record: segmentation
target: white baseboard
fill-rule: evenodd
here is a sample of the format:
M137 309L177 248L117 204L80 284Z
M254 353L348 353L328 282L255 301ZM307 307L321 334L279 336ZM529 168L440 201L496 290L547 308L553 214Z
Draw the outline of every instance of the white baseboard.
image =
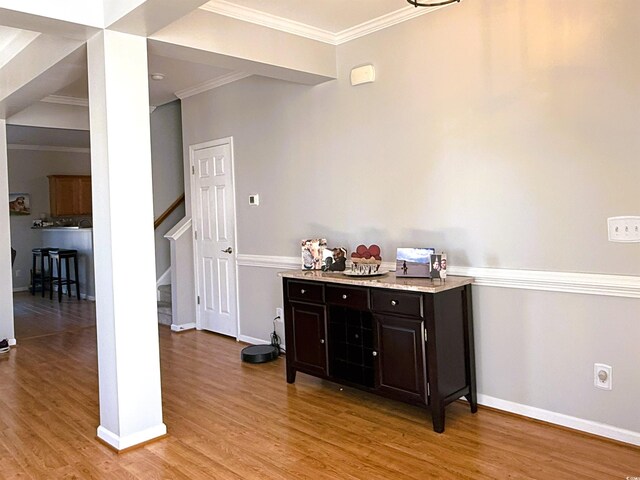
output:
M195 321L190 323L182 324L178 325L174 324L171 325L171 330L174 332L182 332L188 330L195 329L196 327Z
M23 287L17 287L12 290L14 293L18 292L29 291L30 289L30 287L29 286L25 286Z
M634 445L640 446L640 432L636 432L605 424L554 412L497 398L482 394L478 394L478 403L485 406L543 421L615 440Z
M165 423L158 424L159 425L122 437L110 431L103 426L99 426L97 430L97 437L113 447L118 451L126 449L162 436L166 435L167 431Z
M269 340L261 339L244 335L240 335L237 337L237 341L247 343L253 345L269 345L271 342L269 338Z
M237 341L245 343L252 345L271 345L271 339L265 340L267 339L261 339L244 335L240 335L237 337ZM286 350L286 344L283 342L280 346L281 349L284 353Z

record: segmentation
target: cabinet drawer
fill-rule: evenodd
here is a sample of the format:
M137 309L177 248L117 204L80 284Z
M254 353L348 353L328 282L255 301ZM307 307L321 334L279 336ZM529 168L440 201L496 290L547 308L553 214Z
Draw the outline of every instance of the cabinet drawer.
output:
M384 290L372 289L372 310L380 312L391 313L413 316L422 318L424 315L422 305L422 294L407 293L389 290Z
M288 283L288 297L292 300L298 300L312 302L317 302L321 303L324 302L324 285L319 283L297 282L292 281Z
M368 290L341 286L328 286L326 288L327 303L363 310L368 310Z

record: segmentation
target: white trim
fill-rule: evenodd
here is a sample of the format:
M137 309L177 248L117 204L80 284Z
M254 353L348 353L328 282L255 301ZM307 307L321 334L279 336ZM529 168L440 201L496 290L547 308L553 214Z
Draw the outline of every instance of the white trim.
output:
M91 153L90 148L74 147L57 146L39 145L17 144L7 144L7 150L26 150L49 151L61 152L76 153Z
M211 79L195 86L174 92L175 94L181 100L222 86L251 76L253 74L242 72L232 72L232 73Z
M171 283L171 267L170 267L157 279L156 286L157 290L160 286L165 285L170 285Z
M584 294L632 298L640 298L640 277L632 276L562 272L488 268L466 267L451 267L448 272L453 275L469 276L474 277L474 285L509 288Z
M50 95L40 100L40 102L65 105L85 107L89 107L89 100L86 98L75 97L59 95ZM149 113L151 114L158 107L156 106L149 106Z
M295 35L333 45L339 45L391 26L437 10L446 6L432 7L422 7L418 8L410 6L405 7L338 32L332 32L306 24L250 8L237 5L224 0L211 0L199 8L203 10Z
M301 259L297 257L271 256L260 255L238 254L237 259L238 266L269 268L282 269L297 269L301 268Z
M192 225L192 221L190 217L184 217L163 236L170 241L176 241L183 235L188 232Z
M411 6L404 7L398 10L344 30L335 34L335 44L340 45L375 32L417 17L446 7L446 5L435 7L420 7L418 8Z
M67 105L87 107L89 106L89 101L85 98L57 95L50 95L40 100L40 101L46 103L58 104Z
M273 29L318 41L335 45L335 34L326 30L274 15L247 7L240 6L223 0L212 0L198 8L203 10Z
M543 421L615 440L635 445L640 446L640 433L601 423L583 419L538 408L500 399L482 394L478 394L478 403L485 406Z
M640 276L632 276L545 271L506 269L479 267L459 267L453 266L448 269L449 275L469 276L474 278L474 285L483 286L583 294L609 296L629 298L640 298ZM284 270L300 268L300 259L296 257L275 256L242 254L237 256L238 265L245 267L271 268ZM383 262L382 269L395 270L395 262Z
M167 431L165 423L160 424L132 434L122 437L110 431L103 426L99 426L97 430L97 436L99 438L113 447L117 450L123 450L159 437L166 435Z
M237 339L238 342L242 342L247 343L253 345L271 345L270 340L266 340L248 336L244 335L239 335Z
M233 267L235 270L235 293L234 298L230 300L235 302L236 320L236 340L240 332L239 277L237 257L237 244L238 240L237 225L237 214L235 172L234 151L233 136L221 138L188 146L189 148L190 190L190 197L192 216L197 210L196 206L197 198L193 193L195 190L194 159L194 155L197 150L228 144L230 148L230 167L231 181L233 192L233 200L234 238L233 251L236 252ZM196 317L196 329L202 330L200 309L196 299L200 294L200 290L198 270L199 255L198 250L198 242L193 234L193 257L196 298L194 298L194 302Z
M174 332L181 332L193 329L197 328L196 327L196 323L194 322L189 322L191 323L181 324L172 324L170 329Z

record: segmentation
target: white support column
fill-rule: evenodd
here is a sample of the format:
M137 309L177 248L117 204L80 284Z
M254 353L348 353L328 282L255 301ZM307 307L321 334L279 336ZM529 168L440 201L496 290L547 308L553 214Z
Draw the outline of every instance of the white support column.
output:
M7 338L12 345L15 345L13 301L12 271L10 250L11 246L9 213L8 204L9 193L8 178L8 163L6 133L6 121L0 118L0 198L7 199L4 204L0 203L0 340Z
M90 39L87 44L89 86L93 204L100 408L100 424L97 436L119 450L125 449L163 435L167 432L162 417L155 269L147 59L146 38L105 30Z

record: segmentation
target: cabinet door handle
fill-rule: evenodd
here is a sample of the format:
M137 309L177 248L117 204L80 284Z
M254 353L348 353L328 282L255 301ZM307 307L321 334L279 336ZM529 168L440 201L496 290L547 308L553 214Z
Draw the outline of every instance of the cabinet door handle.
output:
M343 294L342 297L343 300L346 300L348 296L347 294Z
M306 290L305 289L301 289L300 292L301 294L305 294L306 292Z
M391 300L391 302L390 302L392 306L395 306L399 303L395 300Z
M376 357L378 354L378 352L374 350L373 352L372 350L372 356Z
M320 341L321 344L324 344L325 342L324 338L323 340L322 338Z

